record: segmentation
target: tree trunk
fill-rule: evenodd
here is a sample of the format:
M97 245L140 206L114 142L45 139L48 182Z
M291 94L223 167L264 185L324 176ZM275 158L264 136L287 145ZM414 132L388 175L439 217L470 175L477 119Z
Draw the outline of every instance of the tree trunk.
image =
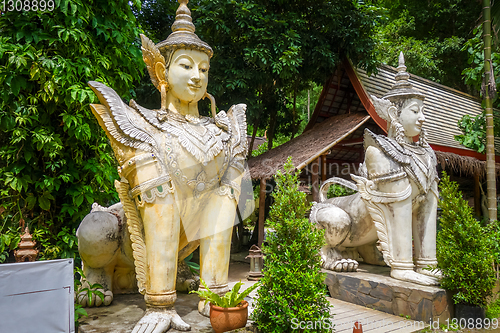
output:
M294 138L297 132L299 123L297 113L296 106L297 92L298 94L297 89L298 84L297 81L294 88L293 97L293 104L292 119L293 117L292 124L292 131L290 140Z
M253 125L253 131L252 136L249 147L247 156L247 160L251 158L252 154L253 148L254 143L257 131L259 122L258 119L256 119Z
M491 61L491 5L490 0L483 0L483 29L484 51L484 79L485 81L484 98L486 113L486 151L487 173L487 188L488 206L489 222L493 221L497 219L496 181L494 138L494 126L493 117L492 102L489 89L490 85Z
M275 130L277 119L277 113L276 109L275 109L271 111L270 120L269 131L267 132L268 144L268 150L271 150L273 147L273 141L275 134Z

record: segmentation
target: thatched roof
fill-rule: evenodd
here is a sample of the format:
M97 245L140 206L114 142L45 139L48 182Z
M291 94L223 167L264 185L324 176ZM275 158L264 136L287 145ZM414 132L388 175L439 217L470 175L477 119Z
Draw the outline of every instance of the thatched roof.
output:
M452 171L460 176L469 176L479 175L481 178L486 176L486 161L481 161L473 157L467 156L463 156L449 152L435 151L438 163L439 163L442 169L447 169ZM496 163L496 173L497 177L500 176L500 163Z
M252 151L257 149L259 145L260 145L267 142L267 139L264 137L255 137L253 146L252 147ZM252 137L251 135L247 135L247 141L249 147L251 142Z
M326 152L332 147L358 128L370 118L366 113L354 113L352 114L345 114L331 117L321 123L316 124L314 127L280 146L268 151L261 155L250 159L248 162L252 179L268 179L272 177L278 169L283 170L283 166L286 162L289 155L292 157L293 164L299 169L303 168L318 157Z

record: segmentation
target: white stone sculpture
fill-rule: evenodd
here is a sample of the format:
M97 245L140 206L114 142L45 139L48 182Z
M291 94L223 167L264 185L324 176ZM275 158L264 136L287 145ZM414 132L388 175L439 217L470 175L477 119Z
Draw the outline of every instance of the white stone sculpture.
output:
M126 216L139 292L144 294L147 310L132 332L165 332L171 327L180 330L189 330L190 326L174 311L176 275L179 256L191 253L200 244L200 276L214 292L222 295L228 291L228 272L231 238L242 180L245 173L244 163L247 151L245 105L234 105L227 112L221 111L216 114L215 100L206 92L212 49L196 35L186 0L179 0L180 5L170 34L167 39L156 45L141 34L143 57L152 81L161 94L161 109L151 110L141 107L132 100L127 106L114 90L98 82L88 82L102 104L90 107L109 139L119 164L120 181L114 182ZM103 268L92 267L93 255L106 255L102 253L86 253L83 249L84 272L90 277ZM211 100L213 117L201 117L198 112L198 101L206 96ZM199 312L208 316L209 309L201 299L198 305ZM87 237L86 249L93 247L91 237ZM80 225L79 237L84 237L83 229ZM114 273L107 270L106 274L110 279ZM114 250L111 246L102 251Z
M376 135L367 129L364 136L365 160L360 169L360 175L351 175L357 184L338 178L331 178L321 186L321 202L314 205L309 219L326 229L325 233L327 245L321 250L324 268L340 271L357 271L359 254L365 262L372 264L386 264L391 267L391 274L393 278L425 285L437 285L441 274L437 269L427 269L437 266L436 251L436 219L438 196L436 162L435 154L427 142L425 132L422 128L424 121L424 95L413 88L408 81L409 75L406 71L403 54L401 52L395 86L380 99L371 95L376 112L388 123L388 136ZM358 191L353 195L325 200L325 191L334 182ZM419 136L418 142L412 141L415 136Z
M89 287L88 283L99 284L104 288L100 290L105 295L104 300L98 297L94 297L89 301L86 291L77 295L79 304L90 307L94 306L109 305L113 300L115 294L138 293L132 245L128 228L128 222L122 204L118 203L109 207L103 207L94 202L91 212L83 219L77 232L79 250L84 266L85 279L82 287ZM187 292L199 289L199 276L193 274L184 261L191 249L199 246L199 241L192 243L191 248L186 248L179 252L176 282L176 291Z

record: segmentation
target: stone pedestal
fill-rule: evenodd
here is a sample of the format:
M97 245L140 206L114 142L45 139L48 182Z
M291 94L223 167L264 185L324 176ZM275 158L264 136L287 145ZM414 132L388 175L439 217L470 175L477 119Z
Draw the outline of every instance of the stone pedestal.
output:
M370 265L360 264L357 272L341 273L326 270L322 271L327 274L325 282L333 298L400 316L409 316L414 320L427 322L438 320L442 323L453 316L453 303L450 295L443 289L436 287L424 286L394 279L390 277L390 268Z

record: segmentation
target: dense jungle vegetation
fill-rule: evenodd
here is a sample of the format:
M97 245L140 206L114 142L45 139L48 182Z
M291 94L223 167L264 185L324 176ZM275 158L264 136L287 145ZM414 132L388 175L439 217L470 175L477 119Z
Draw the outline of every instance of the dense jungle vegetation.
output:
M152 108L159 106L159 95L151 83L141 57L139 33L144 33L156 43L168 37L178 4L172 0L143 1L55 0L54 11L12 11L0 9L0 196L0 262L13 259L11 250L17 246L21 223L29 226L41 251L40 259L77 257L75 230L94 202L107 206L118 200L113 184L117 176L116 163L106 138L90 111L89 104L98 100L86 84L91 80L98 80L113 88L126 100L133 98L143 105ZM221 110L235 103L247 103L248 109L249 135L268 136L267 150L299 134L307 121L307 95L309 90L313 109L323 83L344 58L348 57L356 65L374 73L380 62L395 66L400 49L405 53L409 72L478 96L482 75L481 4L475 1L461 0L365 0L310 1L306 0L194 0L189 3L198 35L213 47L215 54L211 61L209 92L214 95ZM480 118L464 123L473 135L481 135ZM499 57L494 53L493 63L497 76Z

